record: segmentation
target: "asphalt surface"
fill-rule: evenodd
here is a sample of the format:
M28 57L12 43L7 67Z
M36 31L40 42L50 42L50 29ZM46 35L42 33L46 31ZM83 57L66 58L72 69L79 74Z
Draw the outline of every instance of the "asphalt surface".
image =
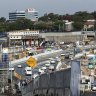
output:
M26 63L22 63L21 66L23 67L19 68L18 69L18 65L17 65L14 67L16 72L17 73L22 77L28 80L31 80L33 78L30 76L26 75L24 69L25 71L25 67L27 67L27 64ZM36 74L40 74L38 72L38 70L45 66L46 63L47 65L48 60L46 60L37 64L36 68L32 69L32 75ZM56 68L57 63L55 64L50 64L52 65Z

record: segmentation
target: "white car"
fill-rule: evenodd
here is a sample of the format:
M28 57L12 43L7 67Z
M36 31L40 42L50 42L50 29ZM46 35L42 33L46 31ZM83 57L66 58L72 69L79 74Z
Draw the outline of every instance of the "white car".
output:
M14 68L9 68L9 71L14 71Z
M37 71L41 74L44 74L46 72L44 70L40 69Z
M21 68L23 66L19 64L19 65L16 66L19 68Z
M40 68L43 70L44 70L48 69L45 67Z
M48 63L46 63L45 66L48 67L51 65Z
M50 70L54 69L54 66L50 65L52 66L49 66L49 68Z
M33 78L36 78L38 75L39 74L33 74Z
M32 71L31 67L26 67L25 70L25 74L28 75L32 75Z
M92 86L92 91L96 91L96 86Z
M53 64L57 62L55 60L51 60L50 63Z

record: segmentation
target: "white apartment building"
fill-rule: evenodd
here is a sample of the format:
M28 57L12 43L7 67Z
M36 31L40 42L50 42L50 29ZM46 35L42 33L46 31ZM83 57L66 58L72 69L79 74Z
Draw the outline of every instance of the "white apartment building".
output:
M10 21L14 21L18 19L19 18L26 18L31 20L32 21L38 21L38 11L37 11L33 8L34 9L30 8L28 9L27 9L24 11L17 11L17 10L9 13L9 19Z
M14 31L8 32L9 42L9 46L20 45L21 45L24 46L22 45L27 46L38 45L39 41L39 31L37 30L33 30L35 31L31 30L27 29L28 30L24 30Z
M25 18L30 19L32 21L38 21L38 11L37 11L34 9L29 8L31 9L26 9L25 12Z
M69 21L65 23L65 30L68 31L72 31L73 29L72 23L74 22L69 22Z

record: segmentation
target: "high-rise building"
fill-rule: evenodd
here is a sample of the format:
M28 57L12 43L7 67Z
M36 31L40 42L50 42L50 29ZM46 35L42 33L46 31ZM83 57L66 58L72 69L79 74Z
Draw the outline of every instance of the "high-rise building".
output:
M14 21L18 19L19 18L26 18L31 20L32 21L38 21L38 11L37 11L34 9L29 8L31 9L27 9L24 11L17 11L17 10L13 12L10 12L9 15L9 19L10 21Z
M19 11L15 10L17 11L11 12L9 14L9 19L10 21L14 21L18 19L19 18L25 18L25 11Z
M26 9L25 12L25 18L29 19L33 21L38 21L38 11L37 11L34 9Z

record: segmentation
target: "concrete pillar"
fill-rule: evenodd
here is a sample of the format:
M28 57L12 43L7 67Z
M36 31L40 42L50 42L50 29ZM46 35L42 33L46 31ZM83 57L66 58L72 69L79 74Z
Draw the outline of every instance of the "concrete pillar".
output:
M71 75L70 88L71 96L80 96L80 73L81 75L80 66L80 61L70 61L72 62L71 65Z

